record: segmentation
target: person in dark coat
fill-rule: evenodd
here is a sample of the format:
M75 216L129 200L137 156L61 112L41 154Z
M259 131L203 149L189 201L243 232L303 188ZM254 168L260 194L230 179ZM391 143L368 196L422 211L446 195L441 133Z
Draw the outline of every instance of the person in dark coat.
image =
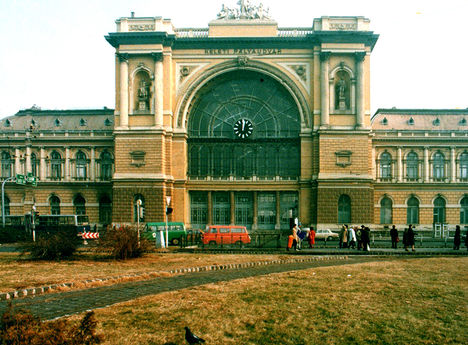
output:
M459 250L461 242L461 230L459 225L456 225L455 233L454 238L454 250Z
M363 230L361 230L361 240L364 252L365 251L369 251L370 247L370 228L365 226Z
M396 225L392 225L392 227L390 231L390 233L392 244L392 248L397 249L397 244L399 240L398 235L398 231L395 226Z
M405 229L405 230L403 239L405 251L408 251L408 247L411 246L413 253L415 250L414 246L415 244L415 236L414 232L412 228L412 224L411 223L407 229Z

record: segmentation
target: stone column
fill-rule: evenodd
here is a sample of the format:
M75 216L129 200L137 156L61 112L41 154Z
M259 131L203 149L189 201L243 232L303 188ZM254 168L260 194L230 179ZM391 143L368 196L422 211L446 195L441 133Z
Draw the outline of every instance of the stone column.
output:
M428 182L429 180L429 170L430 172L429 165L429 151L428 147L424 147L424 182Z
M252 230L257 230L258 228L258 193L259 192L255 191L253 193L253 219Z
M363 127L364 121L365 102L364 93L364 60L367 52L355 52L356 68L357 79L356 92L356 127Z
M41 147L40 150L40 174L39 179L41 180L45 180L46 178L46 164L45 159L46 159L44 147Z
M455 182L456 180L456 160L455 147L451 147L451 159L450 164L451 162L451 177L450 182Z
M403 172L402 155L402 151L401 147L398 147L397 152L397 180L398 182L402 182L403 178Z
M93 146L91 149L90 166L90 177L91 181L94 181L95 179L96 164L95 159L95 149Z
M15 169L14 173L17 174L22 174L21 170L20 161L20 152L19 148L15 148Z
M65 181L70 181L70 149L71 148L67 147L65 149L65 164L64 168L65 176Z
M208 191L207 200L207 208L208 206L207 215L207 225L212 225L213 223L212 211L213 207L212 200L212 192L210 191Z
M230 191L230 225L234 225L235 223L235 195L234 191Z
M26 164L26 174L32 172L31 159L31 146L26 146L25 162Z
M116 54L119 58L120 64L120 127L128 127L128 100L129 96L128 79L128 54Z
M281 228L281 219L280 198L280 192L278 191L276 191L276 220L275 229L278 230Z
M155 100L154 98L155 110L155 126L159 127L163 127L163 88L164 82L163 84L164 79L163 64L163 53L153 53L152 55L154 59L155 63L155 73L154 94Z
M320 123L321 127L329 127L329 112L330 108L329 95L329 60L331 53L329 52L320 52L321 70L320 86L321 98L321 121Z

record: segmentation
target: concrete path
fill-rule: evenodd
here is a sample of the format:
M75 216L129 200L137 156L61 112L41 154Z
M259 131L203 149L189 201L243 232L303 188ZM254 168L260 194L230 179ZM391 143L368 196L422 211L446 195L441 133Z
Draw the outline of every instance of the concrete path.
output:
M379 260L390 260L386 258L382 258L367 256L360 256L342 260L336 259L289 263L280 264L262 265L237 269L233 269L197 272L174 276L133 282L121 283L108 286L48 294L11 300L12 306L26 309L43 320L48 320L86 311L92 309L101 308L145 296L157 294L168 291L178 290L206 284L258 276L262 275L306 269L316 267L333 266L360 263ZM6 310L9 301L0 301L0 316Z

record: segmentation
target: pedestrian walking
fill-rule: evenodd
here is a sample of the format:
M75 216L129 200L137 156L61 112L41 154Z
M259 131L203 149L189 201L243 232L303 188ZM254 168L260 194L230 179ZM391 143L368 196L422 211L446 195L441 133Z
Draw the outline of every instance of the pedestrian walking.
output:
M292 229L293 242L292 247L294 247L294 250L297 251L298 249L297 245L298 245L299 238L298 237L298 225L297 227L296 223Z
M348 227L347 225L343 225L340 234L340 248L347 248L348 236Z
M352 228L354 227L349 227L348 232L348 247L354 249L355 249L356 245L356 236L355 229ZM356 229L358 228L356 227L355 227Z
M369 251L370 249L370 228L365 226L363 230L361 230L361 240L364 252L365 251Z
M392 225L392 227L390 231L391 240L392 244L392 248L397 249L397 243L399 242L398 231L395 226L396 225Z
M461 232L460 225L456 225L455 233L454 238L454 250L458 250L460 249L461 239Z
M308 236L308 241L311 249L312 248L313 248L315 244L315 237L316 233L315 232L314 227L310 227L309 235Z
M362 247L362 232L364 227L363 225L355 231L356 235L357 244L357 248L359 251Z
M412 224L410 224L405 230L403 237L403 242L405 250L405 251L409 251L407 247L411 246L413 253L415 250L414 246L415 244L415 235L412 226Z

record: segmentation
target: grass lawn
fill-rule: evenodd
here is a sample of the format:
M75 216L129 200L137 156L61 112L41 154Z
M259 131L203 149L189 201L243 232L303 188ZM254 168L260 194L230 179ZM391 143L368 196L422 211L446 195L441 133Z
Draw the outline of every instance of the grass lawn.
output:
M119 345L150 344L185 344L183 326L189 326L194 333L204 338L207 344L295 344L466 344L468 336L468 258L464 257L404 259L390 261L317 268L295 272L270 275L202 286L143 298L96 311L96 317L99 323L99 332L105 336L105 344Z
M149 273L189 267L249 262L267 260L276 260L291 257L284 255L230 255L224 255L169 253L149 253L142 258L124 261L104 259L96 259L96 255L84 252L72 260L56 261L33 261L21 256L17 253L0 253L0 292L8 292L13 290L62 283L75 283L79 288L84 280L113 277L124 275Z

